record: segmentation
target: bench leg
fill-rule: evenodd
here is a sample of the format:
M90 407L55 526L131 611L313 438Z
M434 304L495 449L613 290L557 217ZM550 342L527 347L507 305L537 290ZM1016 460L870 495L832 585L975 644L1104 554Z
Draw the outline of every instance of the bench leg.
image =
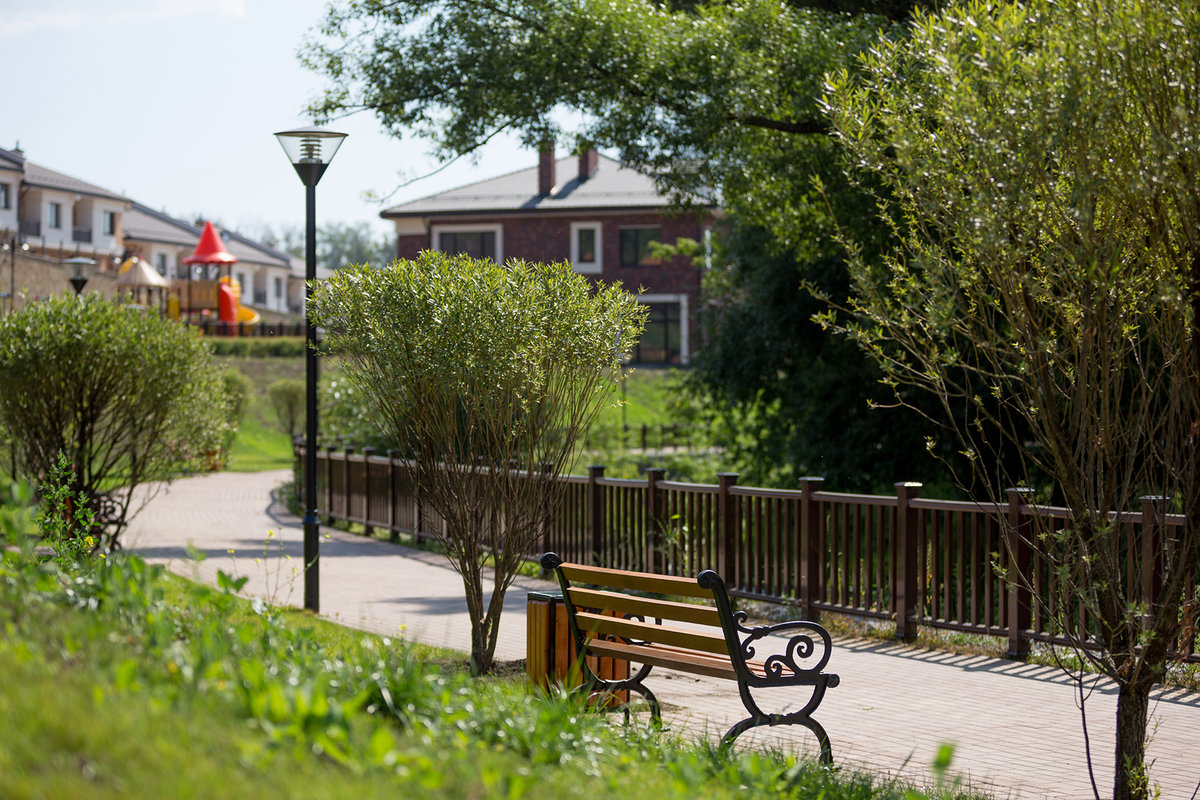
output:
M831 745L827 734L823 727L815 720L807 716L800 717L793 715L768 715L763 717L751 717L736 724L727 731L720 743L721 749L726 750L732 747L734 740L747 730L755 727L797 724L808 728L817 738L821 751L820 759L823 763L833 765Z
M651 690L642 682L648 675L650 671L650 665L644 665L632 677L617 681L612 681L597 677L589 668L588 673L589 679L577 689L586 692L588 696L606 694L611 695L621 691L626 691L641 695L646 701L649 706L652 718L656 723L661 724L661 705ZM618 708L624 712L627 722L630 715L628 701Z
M822 680L814 685L813 694L804 707L790 714L764 714L754 700L747 685L739 680L739 691L744 707L752 715L730 728L723 737L720 744L722 749L729 749L737 737L747 730L760 726L772 726L796 724L806 726L816 737L821 749L821 761L827 764L832 764L832 751L828 736L824 728L810 716L818 707L823 699L827 686L832 685L837 686L837 676L821 676Z

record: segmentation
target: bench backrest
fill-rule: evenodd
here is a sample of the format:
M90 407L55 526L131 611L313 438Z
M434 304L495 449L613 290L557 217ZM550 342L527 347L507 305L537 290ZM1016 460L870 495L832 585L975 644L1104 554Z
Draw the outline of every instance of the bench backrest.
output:
M546 569L557 569L565 597L574 610L575 623L585 642L600 637L608 636L639 643L650 643L720 655L729 656L730 647L719 611L714 605L683 602L647 595L662 595L715 601L713 590L702 586L694 579L625 571L561 562L550 553L542 559ZM686 623L681 627L671 622Z
M746 613L733 611L723 580L713 570L704 570L695 579L619 570L562 562L555 553L546 553L541 560L543 568L556 573L566 600L572 633L582 650L595 641L594 651L612 654L618 645L600 646L601 640L636 645L652 644L708 655L693 657L679 652L673 660L686 661L693 671L738 679L744 686L837 684L837 676L821 673L830 658L833 643L827 631L814 621L800 620L746 628ZM703 605L645 595L663 595L712 601L713 605ZM767 648L767 638L784 635L777 648ZM729 659L724 668L714 667L713 656ZM776 652L755 653L759 648ZM666 657L655 656L662 665Z

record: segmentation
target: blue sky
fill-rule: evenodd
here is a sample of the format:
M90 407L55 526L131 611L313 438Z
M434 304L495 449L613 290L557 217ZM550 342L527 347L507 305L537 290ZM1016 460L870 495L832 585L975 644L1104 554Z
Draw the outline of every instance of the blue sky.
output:
M13 148L18 141L29 160L126 195L145 204L185 219L199 213L250 234L263 225L302 225L304 212L303 189L272 133L310 123L301 111L323 86L323 78L302 68L296 55L305 33L323 18L324 0L0 0L0 45L10 90L0 108L0 147ZM410 137L400 141L384 136L373 117L358 115L329 126L350 134L318 188L318 222L370 222L381 232L389 229L377 216L381 206L362 198L364 190L387 196L403 182L438 168L428 142ZM438 174L396 191L388 205L536 163L536 153L522 149L514 137L491 144L474 163L464 158Z

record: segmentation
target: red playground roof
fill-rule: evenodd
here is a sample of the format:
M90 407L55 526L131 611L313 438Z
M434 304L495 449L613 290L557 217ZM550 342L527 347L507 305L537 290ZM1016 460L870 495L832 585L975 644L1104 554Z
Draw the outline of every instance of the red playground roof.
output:
M216 229L211 222L206 222L198 244L193 254L183 259L185 264L232 264L237 262L238 258L227 251Z

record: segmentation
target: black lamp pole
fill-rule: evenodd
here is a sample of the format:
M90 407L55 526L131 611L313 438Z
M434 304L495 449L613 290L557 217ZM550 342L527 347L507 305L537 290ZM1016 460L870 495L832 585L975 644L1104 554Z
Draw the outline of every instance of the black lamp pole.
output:
M319 369L316 347L316 331L309 308L316 276L316 221L315 208L316 186L345 135L318 128L304 128L275 134L283 147L306 189L306 288L305 292L306 368L306 408L305 453L303 471L304 599L305 609L319 614L319 517L317 509L317 488L316 463L318 428L317 392Z

